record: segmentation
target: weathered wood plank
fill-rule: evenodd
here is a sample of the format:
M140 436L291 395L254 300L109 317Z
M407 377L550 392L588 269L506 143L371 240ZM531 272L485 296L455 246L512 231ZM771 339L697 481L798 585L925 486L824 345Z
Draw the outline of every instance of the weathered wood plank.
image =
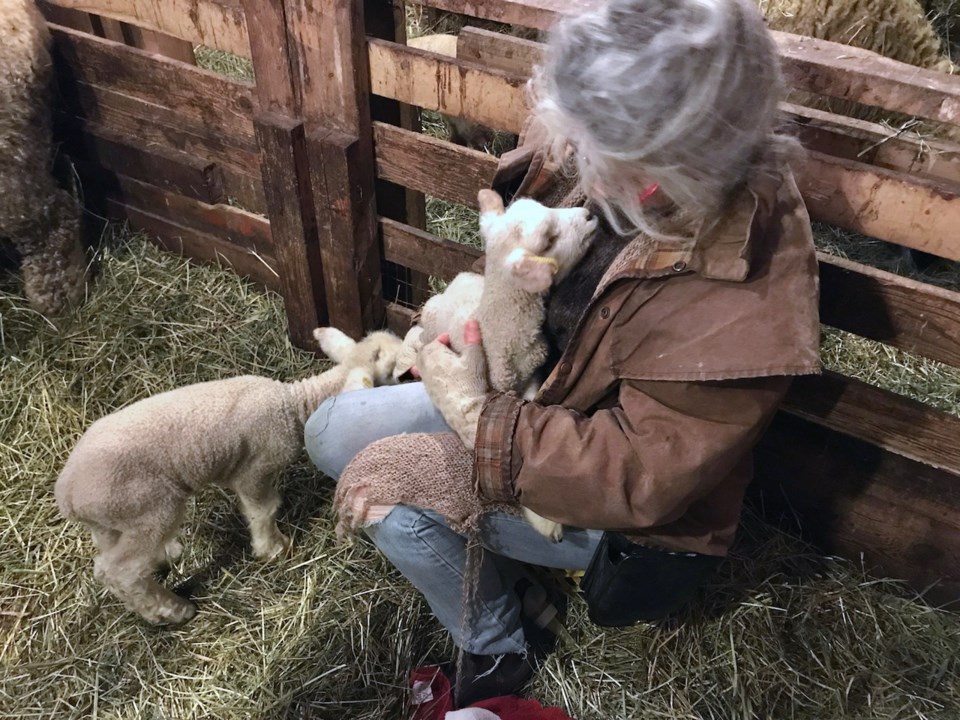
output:
M787 103L780 105L787 114L799 139L808 149L832 156L861 162L914 175L921 175L960 183L960 145L929 138L923 138L909 131L900 133L882 125Z
M479 28L468 26L461 29L457 38L457 58L482 64L492 69L509 73L514 75L529 76L533 67L541 61L544 47L541 43Z
M960 445L955 441L960 435L960 418L930 407L922 403L827 370L822 376L797 377L784 404L786 411L815 423L871 443L879 447L927 465L960 474Z
M327 0L317 3L307 0L286 0L287 33L293 42L292 55L299 68L299 74L295 77L302 102L302 114L310 132L317 124L363 139L369 132L369 71L364 45L365 32L362 1L356 0Z
M498 166L497 157L381 123L374 123L374 135L378 176L388 180L446 200L477 208L477 191L490 187Z
M288 45L284 0L242 0L246 26L257 29L249 38L251 56L253 61L257 95L262 111L284 114L294 117L299 116L299 98L295 92L294 79L295 73Z
M588 11L601 5L603 0L500 0L493 2L482 0L422 0L419 4L451 12L513 25L517 25L547 31L561 15Z
M153 30L145 29L137 26L124 23L123 32L126 44L149 52L154 53L192 65L196 65L196 59L191 41Z
M781 32L773 32L779 51L785 79L792 87L809 92L840 98L953 125L960 125L960 78L904 64L859 48Z
M960 78L898 62L868 51L846 45L773 31L787 82L793 87L810 92L847 99L869 105L960 126ZM600 5L599 0L541 0L514 2L481 3L474 0L426 0L425 5L481 18L547 30L561 16L590 10ZM533 64L540 59L534 50L527 56ZM519 64L515 71L527 75Z
M291 339L298 347L315 348L312 332L316 327L328 324L324 285L324 271L318 246L318 229L312 201L311 179L307 164L307 150L303 126L301 122L271 113L264 113L257 117L256 126L261 155L261 167L273 239L274 254L278 262L278 268Z
M129 205L118 199L107 198L106 205L110 219L129 222L132 228L143 232L165 249L195 260L229 267L242 277L248 277L262 287L280 292L281 285L277 270L278 263L269 253L253 251L215 235L203 232L186 224L181 224L152 212L153 208L142 208Z
M59 104L70 113L129 136L139 138L146 144L160 143L186 151L194 151L248 172L256 172L257 150L252 121L239 132L224 133L220 128L227 124L226 119L219 117L229 111L210 105L203 110L201 119L192 113L188 115L115 90L107 86L78 82L68 77L59 77Z
M322 259L329 323L356 339L370 329L381 327L384 319L380 248L378 237L373 192L364 192L366 175L373 173L363 163L368 162L365 149L357 138L334 131L321 131L308 138L311 181L315 191L315 210L319 228L319 249Z
M47 0L53 5L103 16L185 40L197 45L205 45L250 58L250 47L243 13L235 3L212 0Z
M175 111L193 124L226 134L236 133L252 138L252 117L257 107L253 83L224 77L218 74L148 52L64 28L51 26L54 39L54 57L61 83L68 85L84 84L103 87L157 106Z
M259 159L253 137L247 139L237 134L225 134L215 129L216 122L211 120L212 128L181 116L178 112L157 106L108 89L83 83L72 83L61 78L60 100L67 112L57 114L58 133L65 139L64 131L78 122L90 122L108 129L124 139L127 144L135 143L147 150L159 147L190 154L195 157L208 159L218 164L225 196L242 207L262 214L266 212L264 193L258 167Z
M797 523L803 535L826 552L864 561L867 571L906 580L917 591L928 590L926 597L936 603L956 603L960 595L960 477L891 453L876 446L780 412L755 451L756 479L749 492L769 519Z
M222 204L211 205L164 189L153 184L122 175L84 161L77 161L75 166L85 187L85 197L96 200L109 198L131 207L140 208L160 217L245 249L256 255L273 257L273 239L270 224L265 218L245 210Z
M822 322L837 328L960 368L960 294L823 253L818 253L820 272L820 315Z
M402 338L412 326L415 310L398 303L389 302L385 306L386 327Z
M81 11L62 7L42 0L35 0L45 19L50 23L69 28L90 34L98 34L95 24L95 17Z
M158 145L146 147L108 128L88 123L70 123L66 137L65 149L72 155L86 160L112 172L151 183L160 187L209 204L216 204L224 199L223 177L219 167L215 163L192 154Z
M488 69L481 64L468 62L381 40L371 39L369 45L370 87L372 93L421 107L468 119L495 128L515 133L519 132L527 115L525 88L526 77Z
M329 322L356 338L370 329L381 327L383 320L382 274L375 205L375 172L371 126L369 71L365 40L364 3L360 0L328 0L319 4L309 0L286 0L285 7L289 52L297 71L293 79L306 129L313 207L319 230L319 255L322 259ZM379 10L393 12L392 5Z
M482 255L481 251L471 247L445 239L411 226L386 218L380 218L380 223L385 259L420 272L438 277L446 281L453 279L458 273L470 270L473 263Z
M960 260L960 185L928 178L917 177L811 151L797 174L797 181L811 217L874 237L953 260Z

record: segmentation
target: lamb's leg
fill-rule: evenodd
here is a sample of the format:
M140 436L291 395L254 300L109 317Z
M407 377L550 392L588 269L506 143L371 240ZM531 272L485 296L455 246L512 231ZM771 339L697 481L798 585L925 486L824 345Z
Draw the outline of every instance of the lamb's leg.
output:
M183 551L183 546L175 538L179 530L179 521L176 527L173 528L168 535L157 548L156 566L162 571L167 571L171 568L172 564L178 561L182 555Z
M196 613L196 606L185 598L179 596L160 585L153 576L157 566L158 550L163 547L163 541L170 531L167 527L159 531L139 529L121 532L115 543L102 551L95 561L95 575L131 610L141 615L146 621L156 625L179 624L191 619Z
M234 481L233 488L238 494L242 512L249 524L254 555L258 558L267 561L271 560L285 553L290 548L291 540L281 533L276 523L276 518L280 505L280 496L273 482L275 472L265 473L249 473Z

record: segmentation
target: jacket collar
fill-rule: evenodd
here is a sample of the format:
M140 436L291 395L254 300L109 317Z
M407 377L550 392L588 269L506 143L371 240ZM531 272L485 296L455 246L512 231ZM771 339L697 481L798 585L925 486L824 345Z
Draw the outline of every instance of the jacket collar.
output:
M691 240L657 240L641 233L624 248L605 273L597 289L598 294L612 282L623 277L647 276L654 277L689 272L693 272L705 278L733 282L744 282L750 273L753 247L773 204L774 192L760 183L751 183L740 189L730 200L727 211L717 220L708 224L702 223L694 229L686 228Z

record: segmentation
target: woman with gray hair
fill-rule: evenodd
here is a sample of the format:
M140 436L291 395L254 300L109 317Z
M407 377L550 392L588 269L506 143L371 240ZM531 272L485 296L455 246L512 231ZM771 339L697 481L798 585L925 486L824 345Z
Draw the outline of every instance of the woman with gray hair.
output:
M521 142L535 152L516 193L552 205L588 205L602 215L601 227L583 261L551 292L546 330L553 346L549 376L534 401L492 392L467 369L460 379L462 416L441 418L429 401L430 388L457 363L419 363L423 382L365 391L363 401L339 397L336 406L321 407L306 428L307 448L318 467L334 477L373 440L407 432L437 432L453 427L473 454L473 479L481 502L519 504L565 525L563 542L550 543L516 515L494 511L481 520L479 538L485 552L468 622L461 628L461 597L468 542L431 510L400 504L366 530L379 549L419 589L465 655L456 683L461 707L494 695L518 692L532 677L538 649L550 643L524 610L541 588L525 574L522 563L587 572L580 587L594 623L618 626L661 618L686 604L726 554L736 532L744 490L751 476L751 451L784 396L792 376L818 372L817 269L809 221L786 160L793 143L777 134L780 81L776 48L752 0L610 0L603 8L561 21L549 40L545 63L532 82L534 113Z

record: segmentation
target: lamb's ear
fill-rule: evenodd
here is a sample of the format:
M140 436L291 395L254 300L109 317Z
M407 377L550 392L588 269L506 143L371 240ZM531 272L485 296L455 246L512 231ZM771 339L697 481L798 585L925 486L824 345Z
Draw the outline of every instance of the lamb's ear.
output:
M493 213L497 215L502 215L505 211L503 200L499 193L490 189L481 189L478 193L478 203L481 214L486 213Z
M336 328L330 327L316 328L313 333L323 352L330 358L338 363L344 362L347 358L349 352L356 344L354 340Z
M552 265L540 258L521 251L510 254L506 264L521 289L532 294L538 294L546 292L552 285L554 274Z

